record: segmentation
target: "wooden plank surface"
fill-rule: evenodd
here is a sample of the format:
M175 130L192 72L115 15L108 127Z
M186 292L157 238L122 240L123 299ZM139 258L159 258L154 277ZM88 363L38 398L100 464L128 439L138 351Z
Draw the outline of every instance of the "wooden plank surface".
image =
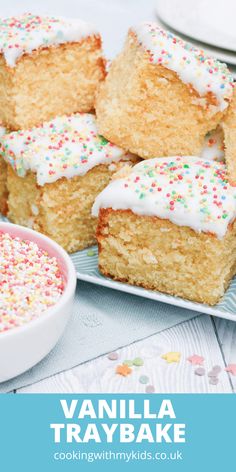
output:
M190 321L182 323L175 327L164 331L146 339L119 350L119 361L108 361L106 355L62 373L56 375L25 388L19 389L16 393L75 393L95 393L100 392L109 393L113 392L120 393L130 392L135 393L145 393L145 386L139 382L140 375L145 375L149 377L149 383L155 386L155 391L162 393L232 393L232 383L227 373L223 370L219 377L220 381L217 386L210 385L208 376L199 377L194 374L194 367L185 359L193 354L202 355L205 359L204 365L207 373L213 365L219 365L224 369L224 357L221 346L218 341L218 335L214 323L210 317L203 315ZM118 363L122 363L126 359L133 359L141 356L144 360L144 366L134 368L132 374L124 378L114 372ZM160 356L168 351L177 351L181 353L181 359L179 363L168 364ZM226 329L219 327L219 331L225 344L234 343L233 337L229 339L229 334L225 335ZM230 330L234 329L236 334L236 324Z
M219 319L214 320L206 316L201 316L144 340L119 350L119 361L141 355L145 359L144 367L135 369L131 376L123 378L115 374L115 365L105 357L101 357L78 367L51 377L28 387L17 391L22 392L143 392L145 387L139 383L139 377L143 374L148 375L157 392L229 392L236 391L236 378L223 371L218 386L210 386L207 377L197 377L194 373L194 368L186 361L186 357L194 353L203 355L206 359L205 364L208 371L214 363L223 366L228 363L236 363L236 323L226 321ZM115 10L116 21L119 27L111 33L114 41L110 41L111 32L106 26L110 24L103 15L97 15L96 9L89 11L89 17L93 14L95 20L104 35L106 52L111 55L119 50L123 41L129 25L140 22L143 17L157 21L155 12L156 0L149 0L141 5L133 0L130 2L114 2L108 13L112 19ZM160 357L159 355L171 350L180 351L182 355L180 363L168 365Z
M214 322L216 329L216 333L221 350L226 364L236 364L236 323L231 321L225 320L218 318L214 318ZM236 376L230 375L229 374L229 378L233 388L234 392L236 393Z

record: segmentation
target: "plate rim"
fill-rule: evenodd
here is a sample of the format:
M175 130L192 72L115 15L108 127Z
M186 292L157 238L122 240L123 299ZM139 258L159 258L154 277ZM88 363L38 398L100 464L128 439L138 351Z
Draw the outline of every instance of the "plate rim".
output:
M163 20L159 24L164 28L166 28L175 35L180 36L187 42L191 43L195 47L203 49L207 55L216 59L220 62L227 65L229 69L236 68L236 53L215 47L202 41L189 36L182 32L177 30Z
M196 41L199 41L206 44L206 46L208 45L216 48L220 50L224 50L235 54L236 53L235 49L232 48L234 47L224 46L220 45L217 41L215 42L209 42L209 39L206 43L206 37L201 36L201 34L197 36L195 35L196 36L191 35L191 31L188 30L188 34L185 30L184 32L182 26L173 25L172 18L170 20L166 16L166 10L162 10L165 9L166 1L166 0L165 1L161 1L157 2L155 9L157 15L160 20L161 21L174 30L178 33L182 34L191 38ZM172 7L173 9L173 4Z
M139 291L143 287L139 287L134 285L127 284L107 278L105 278L101 273L101 278L94 275L86 274L79 272L76 268L76 272L78 280L86 281L91 283L127 293L156 301L174 306L177 306L187 310L191 310L197 313L202 314L206 314L212 316L218 317L232 321L236 322L236 314L233 314L227 311L223 311L210 306L201 304L201 309L198 310L197 303L187 300L165 294L164 293L146 290L145 294ZM164 298L168 296L168 300ZM189 306L185 306L186 303Z

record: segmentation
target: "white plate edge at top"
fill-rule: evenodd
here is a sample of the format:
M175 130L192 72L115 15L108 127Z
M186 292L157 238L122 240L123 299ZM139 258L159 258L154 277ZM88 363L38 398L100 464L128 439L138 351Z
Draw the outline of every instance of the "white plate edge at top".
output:
M158 0L155 8L158 18L168 26L178 32L196 41L199 41L208 45L219 49L220 51L224 50L226 54L235 54L236 52L235 48L236 46L236 38L228 39L224 38L222 43L219 39L213 39L212 31L207 30L207 32L202 29L201 31L201 24L196 21L196 25L197 29L192 27L192 22L188 22L188 10L191 5L191 1L187 0L177 0ZM182 15L181 11L182 12L185 7L186 9L185 15ZM234 49L232 45L232 41L235 41L235 45ZM194 1L194 6L197 6L196 1Z

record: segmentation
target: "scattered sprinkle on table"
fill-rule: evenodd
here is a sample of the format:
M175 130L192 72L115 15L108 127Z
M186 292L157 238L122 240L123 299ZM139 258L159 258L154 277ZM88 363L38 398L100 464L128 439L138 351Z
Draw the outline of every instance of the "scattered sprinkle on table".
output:
M114 361L118 359L118 357L119 357L117 352L113 351L114 352L109 353L107 357L109 360Z
M23 240L17 237L12 237L8 233L0 232L0 333L8 330L11 328L18 327L34 319L47 309L56 304L63 292L64 288L64 281L55 257L50 257L47 252L39 248L37 244L28 240Z
M123 365L126 365L130 367L133 365L133 361L131 360L124 360L123 363Z
M212 377L211 379L210 377L209 383L212 385L217 385L219 383L219 379L216 377Z
M91 249L87 251L87 256L90 257L95 256L95 251Z
M222 367L218 365L213 365L211 369L207 372L205 367L203 365L205 358L197 354L193 354L185 359L194 367L194 374L199 377L205 376L207 373L209 384L213 386L217 386L219 382L219 375L222 371ZM116 367L116 374L126 377L133 372L132 366L139 367L144 366L144 359L140 357L137 357L133 359L126 359L121 363L123 364ZM171 351L159 356L163 359L168 363L179 363L181 359L181 352ZM145 393L155 393L155 387L149 383L149 377L144 374L138 378L139 383L145 385ZM230 364L224 369L228 372L236 376L236 364ZM118 360L118 353L114 351L107 355L108 359L113 360Z
M225 368L225 372L226 371L230 373L234 376L236 376L236 364L230 364Z
M220 373L222 369L219 365L216 365L212 367L212 372L215 372L215 374L219 374Z
M205 369L203 367L199 367L195 369L194 373L198 376L204 376L205 374Z
M208 372L208 376L209 378L213 378L217 377L218 374L216 374L218 373L212 370Z
M132 373L132 369L128 366L123 364L124 365L118 365L116 369L116 374L117 374L121 375L125 377L130 374Z
M139 381L141 384L147 384L149 381L149 377L145 375L141 375L143 376L140 376Z
M191 356L186 359L193 365L202 365L204 361L204 358L201 356L195 354Z
M142 358L138 357L133 360L133 365L138 367L143 366L144 362Z
M160 357L165 360L166 360L167 363L178 363L180 360L181 355L180 352L169 352L165 354Z

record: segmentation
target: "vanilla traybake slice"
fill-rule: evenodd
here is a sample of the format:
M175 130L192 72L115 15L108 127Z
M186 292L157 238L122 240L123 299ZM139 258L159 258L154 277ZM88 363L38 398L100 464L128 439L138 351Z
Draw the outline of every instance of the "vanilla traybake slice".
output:
M117 280L178 296L188 299L213 305L219 301L236 271L236 189L227 182L226 167L222 162L209 161L196 157L179 157L159 158L141 162L133 167L125 178L114 180L96 199L93 208L93 215L99 215L97 234L99 250L99 268L102 273Z
M217 126L225 112L232 97L233 87L233 78L225 65L213 58L209 58L202 50L196 48L170 33L162 29L155 23L145 23L130 29L124 49L112 63L104 82L101 83L96 101L96 112L99 132L116 144L144 158L149 158L176 155L199 155L206 134Z
M16 17L0 19L0 122L11 130L25 129L37 125L58 115L69 114L76 112L90 112L94 107L95 94L99 83L104 77L105 73L104 60L102 55L100 34L90 24L78 19L68 19L60 17L41 17L27 13Z
M95 243L96 218L91 216L91 208L95 198L108 183L114 172L134 159L130 156L125 155L124 151L110 143L97 133L95 118L93 114L76 114L71 116L60 117L45 123L41 126L24 131L13 132L4 136L1 142L1 153L8 164L7 187L9 192L7 216L12 222L33 228L49 236L70 252L85 248Z

